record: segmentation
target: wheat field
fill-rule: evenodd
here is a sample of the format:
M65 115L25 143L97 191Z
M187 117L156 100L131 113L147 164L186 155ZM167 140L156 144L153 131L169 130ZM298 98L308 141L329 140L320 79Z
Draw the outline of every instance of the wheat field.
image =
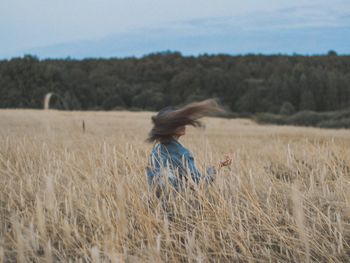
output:
M145 171L148 156L153 146L144 142L151 125L150 118L153 113L113 112L76 112L28 110L0 110L0 262L346 262L350 260L350 132L346 130L326 130L280 126L259 126L249 120L204 118L205 129L187 128L187 135L179 140L192 151L200 171L210 164L215 164L228 152L234 157L232 165L221 170L213 184L209 185L202 184L192 190L188 189L182 193L169 195L166 207L148 188ZM81 128L84 120L85 131Z

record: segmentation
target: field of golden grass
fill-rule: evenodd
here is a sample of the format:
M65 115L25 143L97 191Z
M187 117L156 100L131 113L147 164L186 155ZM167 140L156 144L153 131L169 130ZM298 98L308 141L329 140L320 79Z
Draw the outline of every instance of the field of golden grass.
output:
M323 130L311 128L260 126L248 120L234 120L210 118L203 119L206 129L187 128L188 134L179 140L193 153L198 167L202 170L209 164L215 164L227 153L231 153L234 158L232 165L221 170L213 184L208 186L204 185L177 195L171 195L167 205L169 211L164 211L164 206L148 188L145 172L145 168L152 146L144 141L151 126L150 119L151 113L107 112L78 112L23 110L0 110L0 262L53 262L57 261L88 262L350 262L350 132L345 130ZM82 129L83 119L85 123L85 133ZM173 216L168 216L170 209Z

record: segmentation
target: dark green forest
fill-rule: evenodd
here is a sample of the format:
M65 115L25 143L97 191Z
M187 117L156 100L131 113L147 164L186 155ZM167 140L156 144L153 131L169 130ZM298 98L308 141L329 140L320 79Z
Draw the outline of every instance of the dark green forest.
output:
M177 105L216 96L232 113L246 114L265 113L288 115L305 110L323 112L342 110L350 107L350 56L339 56L331 50L327 55L318 56L254 55L235 56L221 55L182 56L179 52L164 52L151 54L140 58L121 58L76 60L68 58L64 59L50 59L40 60L32 55L0 61L0 108L42 108L44 95L49 92L57 93L61 99L56 101L55 108L65 107L70 110L101 110L128 109L157 110L168 105Z

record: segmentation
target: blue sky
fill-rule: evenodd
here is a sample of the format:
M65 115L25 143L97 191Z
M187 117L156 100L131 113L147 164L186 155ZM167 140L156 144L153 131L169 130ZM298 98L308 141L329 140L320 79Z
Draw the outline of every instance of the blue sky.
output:
M225 53L234 55L247 53L322 54L332 49L341 54L350 54L350 0L344 0L297 0L293 1L275 0L250 0L245 1L227 0L205 1L193 0L189 1L181 0L174 1L162 0L131 0L127 1L111 0L1 0L0 19L0 58L9 58L29 53L37 55L42 58L51 57L71 57L75 58L94 57L112 57L141 56L148 53L166 50L176 50L188 55Z

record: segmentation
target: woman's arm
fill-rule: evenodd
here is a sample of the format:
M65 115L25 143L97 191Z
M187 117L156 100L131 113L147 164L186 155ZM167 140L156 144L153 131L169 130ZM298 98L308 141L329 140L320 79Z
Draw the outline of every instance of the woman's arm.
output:
M186 165L189 171L187 171L191 174L191 178L197 183L201 180L205 180L205 182L209 183L213 182L217 171L215 167L211 166L206 169L206 174L203 176L197 168L195 164L194 158L193 157L191 153L185 155L185 159Z
M193 181L194 181L197 183L199 182L202 176L198 169L197 168L195 164L193 156L189 153L188 153L184 155L185 166L186 172L190 174Z
M210 183L214 181L216 175L221 168L227 166L231 165L232 161L232 158L228 155L226 155L224 160L220 161L217 167L213 166L211 166L206 169L206 173L204 177L205 178L203 178L201 174L198 170L195 164L193 156L190 154L188 154L187 159L188 166L193 180L198 183L200 179L203 179L208 183Z

